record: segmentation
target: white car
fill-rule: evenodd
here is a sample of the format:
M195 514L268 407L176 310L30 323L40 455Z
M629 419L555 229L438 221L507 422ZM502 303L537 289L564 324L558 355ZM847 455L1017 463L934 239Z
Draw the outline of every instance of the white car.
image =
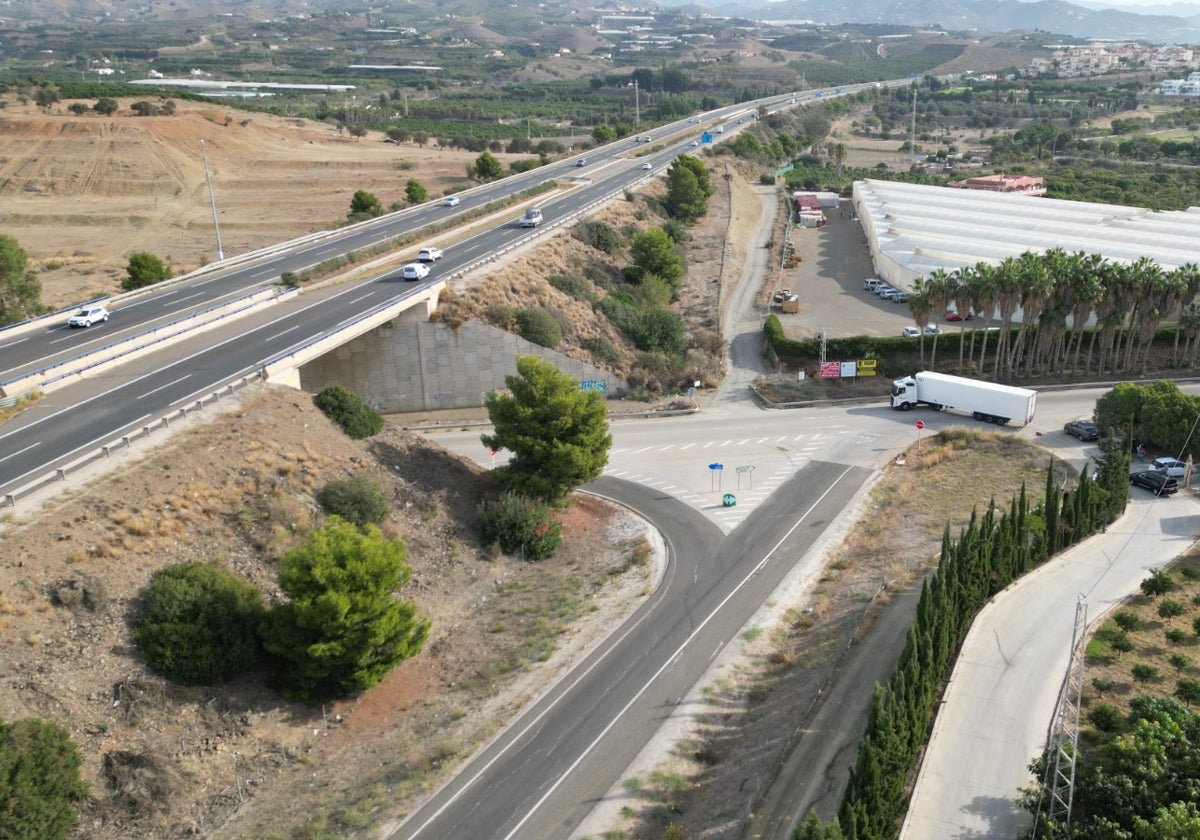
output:
M440 249L432 247L428 247L420 250L418 257L418 261L424 263L431 263L443 258L443 253Z
M402 270L402 277L407 281L424 279L430 274L430 270L428 266L419 262L406 264Z
M693 147L696 147L700 145L700 144L699 140L693 140L690 145Z
M1155 458L1151 465L1151 469L1157 472L1162 472L1171 477L1176 478L1182 478L1186 472L1187 466L1186 462L1167 457Z
M458 206L460 202L459 197L451 195L445 198L443 202L442 201L443 206L450 207Z
M69 327L74 328L86 328L96 323L105 322L109 319L109 312L104 306L96 305L92 305L84 307L73 315L68 322Z
M920 329L914 326L907 326L903 328L902 335L904 337L919 337L923 334Z
M644 162L638 167L642 170L653 170L653 165L649 162Z

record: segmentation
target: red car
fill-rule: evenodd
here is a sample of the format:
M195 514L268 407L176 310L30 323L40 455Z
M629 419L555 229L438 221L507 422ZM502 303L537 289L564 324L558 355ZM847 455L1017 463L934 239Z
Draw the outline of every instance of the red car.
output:
M968 321L972 319L971 313L961 314L954 310L950 310L945 313L945 320L949 322Z

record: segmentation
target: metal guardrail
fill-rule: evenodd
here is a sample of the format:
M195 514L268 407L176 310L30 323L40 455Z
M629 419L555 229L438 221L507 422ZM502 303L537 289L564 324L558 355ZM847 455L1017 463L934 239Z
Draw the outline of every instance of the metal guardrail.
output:
M60 467L56 468L20 487L0 495L0 507L15 507L18 499L27 496L56 481L63 481L70 474L101 459L110 457L114 451L131 447L134 442L149 437L153 432L167 429L174 422L186 418L188 414L205 408L253 383L262 380L261 372L255 371L198 398L194 401L114 439Z
M0 394L7 394L8 387L15 383L28 382L33 386L43 388L48 385L108 363L121 356L171 340L199 327L244 311L257 305L265 290L260 288L228 301L216 304L171 321L49 365L0 382ZM277 288L269 298L278 300L283 295L295 292L295 288ZM200 320L223 308L228 310L206 321ZM47 376L51 371L62 371L54 375ZM19 393L26 393L32 389L26 388Z

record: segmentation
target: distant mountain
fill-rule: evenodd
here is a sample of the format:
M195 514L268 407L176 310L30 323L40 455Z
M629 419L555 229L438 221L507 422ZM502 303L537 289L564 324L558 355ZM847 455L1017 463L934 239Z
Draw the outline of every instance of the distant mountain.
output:
M1039 30L1078 37L1137 39L1165 43L1200 43L1200 18L1173 15L1147 14L1112 8L1096 9L1057 0L1022 2L1018 0L780 0L776 2L758 2L742 0L711 0L703 4L712 12L726 16L764 20L806 20L821 23L872 23L915 26L936 25L951 30L976 30L988 32L1005 32L1018 29ZM658 0L664 6L686 5L675 0ZM687 0L687 5L694 5L695 0Z

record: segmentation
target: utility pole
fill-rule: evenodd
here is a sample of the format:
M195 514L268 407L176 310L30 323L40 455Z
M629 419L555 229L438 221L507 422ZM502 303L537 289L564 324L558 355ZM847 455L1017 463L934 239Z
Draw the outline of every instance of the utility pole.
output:
M640 122L640 112L639 89L639 84L637 79L634 79L633 84L635 92L635 126L634 124L635 132Z
M912 162L916 163L916 152L915 139L916 119L917 85L914 81L913 90L912 110L911 121L910 151L912 158Z
M218 262L223 261L224 258L219 229L217 213L215 205L215 197L213 192L210 174L207 160L205 142L203 138L200 140L202 148L202 156L204 164L206 181L210 197L210 205L213 219L217 250L216 254Z

